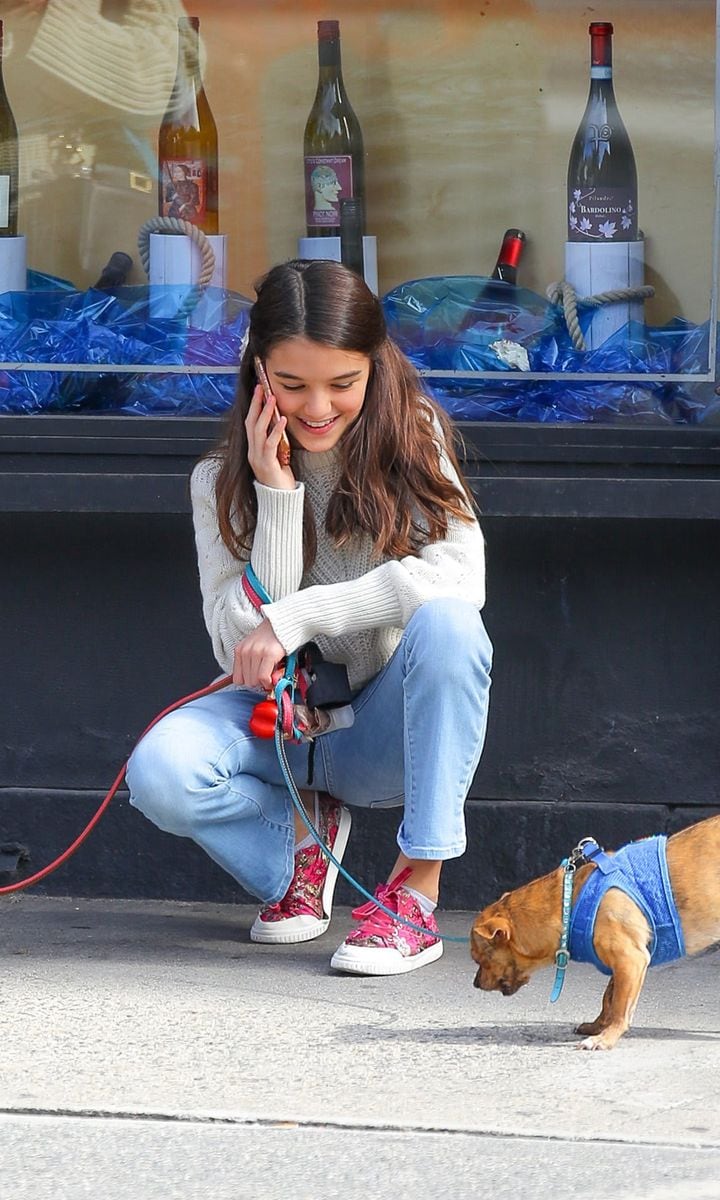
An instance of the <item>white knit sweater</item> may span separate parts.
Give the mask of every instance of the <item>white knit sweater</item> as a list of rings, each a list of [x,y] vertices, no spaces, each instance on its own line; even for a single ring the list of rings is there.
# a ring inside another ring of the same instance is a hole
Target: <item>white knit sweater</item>
[[[262,608],[287,654],[313,639],[328,660],[346,664],[353,689],[359,688],[387,664],[411,616],[422,603],[435,597],[457,597],[482,608],[484,601],[484,543],[477,520],[467,523],[450,517],[446,539],[423,547],[418,554],[398,560],[373,559],[371,538],[361,534],[340,550],[325,531],[325,512],[338,476],[338,452],[306,452],[294,449],[292,464],[298,485],[293,491],[268,488],[257,483],[258,517],[250,558],[254,572],[274,601]],[[234,646],[260,623],[261,617],[245,597],[240,581],[245,564],[232,556],[219,537],[214,487],[219,464],[208,458],[197,465],[191,478],[191,493],[204,616],[218,663],[226,673],[232,669]],[[313,511],[317,530],[317,556],[311,568],[303,573],[302,536],[305,492]],[[452,479],[458,478],[446,457],[442,456],[443,471]]]

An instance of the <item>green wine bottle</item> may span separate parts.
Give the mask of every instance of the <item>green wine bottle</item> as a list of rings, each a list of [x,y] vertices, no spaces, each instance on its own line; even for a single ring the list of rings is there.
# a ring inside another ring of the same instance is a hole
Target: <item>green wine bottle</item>
[[[364,276],[363,229],[363,214],[361,200],[354,198],[340,200],[340,222],[341,262],[362,277]]]
[[[307,236],[340,236],[340,202],[344,199],[358,199],[363,207],[362,233],[365,232],[364,205],[364,154],[361,128],[347,95],[342,75],[339,24],[338,20],[320,20],[318,24],[318,44],[319,74],[316,94],[304,131],[304,158]]]
[[[3,22],[0,20],[0,237],[17,237],[18,193],[18,142],[17,127],[6,92],[2,72]]]
[[[613,89],[612,48],[613,25],[608,22],[592,22],[589,27],[591,46],[590,88],[586,108],[574,139],[569,159],[567,179],[568,223],[568,240],[572,242],[599,243],[637,240],[638,196],[636,163],[631,143],[617,106]]]

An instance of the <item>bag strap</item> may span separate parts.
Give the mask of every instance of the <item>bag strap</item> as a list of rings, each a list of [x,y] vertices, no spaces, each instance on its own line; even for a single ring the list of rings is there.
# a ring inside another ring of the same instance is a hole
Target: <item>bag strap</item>
[[[283,737],[298,742],[303,740],[301,732],[297,727],[294,720],[294,701],[296,688],[299,692],[304,703],[307,688],[301,673],[298,670],[297,653],[287,655],[284,672],[277,671],[273,676],[273,691],[277,699]],[[241,577],[241,585],[246,596],[254,608],[259,611],[262,605],[272,603],[272,599],[248,562]]]
[[[249,561],[243,572],[241,579],[241,583],[244,592],[250,602],[256,610],[260,610],[262,605],[272,603],[272,599],[256,575]]]

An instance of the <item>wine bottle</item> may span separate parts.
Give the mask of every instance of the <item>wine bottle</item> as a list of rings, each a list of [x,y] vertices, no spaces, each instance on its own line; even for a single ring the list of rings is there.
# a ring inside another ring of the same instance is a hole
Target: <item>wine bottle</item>
[[[111,290],[124,284],[133,265],[133,260],[127,253],[116,250],[103,268],[100,276],[92,287],[97,290]]]
[[[362,277],[364,276],[363,225],[363,206],[359,198],[340,199],[340,226],[341,262]]]
[[[199,48],[199,20],[195,16],[178,19],[178,60],[176,77],[169,103],[160,128],[158,143],[159,191],[159,215],[189,221],[208,234],[218,234],[218,149],[216,125],[205,92],[200,71]]]
[[[505,231],[492,273],[487,277],[481,277],[481,287],[470,297],[465,299],[466,311],[459,318],[455,333],[461,335],[481,321],[485,324],[494,323],[500,327],[507,322],[508,316],[507,308],[508,294],[506,287],[499,287],[498,283],[516,285],[518,268],[526,240],[524,231],[513,228]]]
[[[317,90],[304,132],[304,159],[307,236],[340,236],[340,200],[357,198],[362,206],[361,236],[365,231],[364,208],[364,154],[361,127],[348,98],[342,76],[341,63],[339,21],[322,19],[318,24],[318,50],[319,70]]]
[[[3,22],[0,20],[0,237],[17,237],[18,191],[18,144],[17,127],[6,92],[2,72],[3,30]]]
[[[574,139],[569,159],[567,176],[568,240],[575,242],[635,241],[637,237],[637,173],[632,145],[618,110],[613,89],[612,54],[613,25],[608,22],[592,22],[589,27],[591,45],[590,89],[586,108]]]
[[[496,263],[490,278],[494,280],[502,281],[515,285],[517,281],[517,270],[522,254],[526,238],[524,232],[518,229],[509,229],[505,231]]]

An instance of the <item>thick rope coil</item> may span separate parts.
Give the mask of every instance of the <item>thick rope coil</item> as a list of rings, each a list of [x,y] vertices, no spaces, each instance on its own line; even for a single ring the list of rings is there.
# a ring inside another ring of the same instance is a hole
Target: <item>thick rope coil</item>
[[[632,300],[643,300],[654,296],[655,288],[649,285],[639,287],[612,290],[586,297],[579,297],[571,284],[564,280],[547,286],[546,294],[551,304],[562,304],[566,325],[575,349],[584,351],[586,346],[579,322],[577,312],[578,305],[596,308],[607,304]]]
[[[177,316],[181,318],[188,316],[199,302],[209,284],[215,269],[215,257],[213,249],[204,232],[191,222],[176,218],[156,216],[147,220],[140,228],[137,241],[139,254],[145,272],[149,277],[150,249],[150,234],[158,232],[187,235],[196,243],[201,255],[201,266],[199,278],[188,293],[178,311]]]

